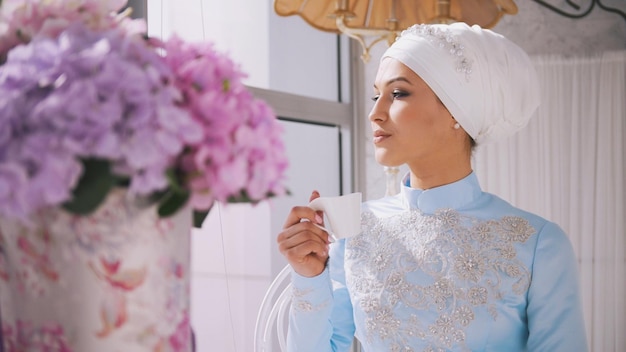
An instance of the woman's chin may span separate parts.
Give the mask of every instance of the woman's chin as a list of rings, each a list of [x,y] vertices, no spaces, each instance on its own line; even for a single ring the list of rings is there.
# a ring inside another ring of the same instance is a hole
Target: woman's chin
[[[385,153],[380,153],[376,152],[375,154],[375,158],[376,162],[382,166],[387,167],[398,167],[402,165],[403,163],[397,161],[390,158],[386,155],[383,154]]]

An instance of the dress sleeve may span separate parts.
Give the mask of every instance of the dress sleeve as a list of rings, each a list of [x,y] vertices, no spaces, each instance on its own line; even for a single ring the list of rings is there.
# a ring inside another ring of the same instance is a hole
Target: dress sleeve
[[[345,245],[345,240],[341,240],[331,245],[330,256],[328,267],[318,276],[311,278],[303,277],[292,271],[292,287],[293,297],[289,320],[289,329],[287,339],[287,351],[292,352],[341,352],[348,351],[353,341],[355,329],[352,314],[352,307],[345,283],[345,275],[343,263],[343,256]]]
[[[528,351],[548,351],[552,352],[567,351],[588,351],[582,307],[581,292],[579,285],[578,266],[570,241],[563,231],[556,224],[548,222],[540,231],[534,258],[531,283],[528,294],[528,304],[527,308],[529,333],[528,346]]]

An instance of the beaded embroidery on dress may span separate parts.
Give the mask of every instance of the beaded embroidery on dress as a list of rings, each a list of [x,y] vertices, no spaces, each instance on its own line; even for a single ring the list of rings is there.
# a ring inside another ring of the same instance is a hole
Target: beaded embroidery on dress
[[[293,303],[292,304],[293,309],[304,312],[314,312],[325,308],[330,302],[326,301],[319,304],[314,304],[309,301],[303,298],[308,295],[312,290],[312,289],[305,290],[301,290],[292,286],[292,299]]]
[[[413,351],[409,346],[426,346],[423,351],[470,350],[465,343],[466,331],[475,319],[478,310],[487,311],[493,321],[498,319],[496,303],[507,294],[524,295],[530,284],[530,271],[517,257],[515,244],[524,242],[537,231],[522,217],[508,216],[495,220],[480,220],[449,209],[440,211],[433,215],[425,215],[418,210],[412,209],[387,218],[379,218],[369,211],[362,213],[362,234],[347,240],[345,255],[346,280],[355,310],[361,310],[365,317],[364,330],[367,341],[376,345],[377,340],[397,351]]]

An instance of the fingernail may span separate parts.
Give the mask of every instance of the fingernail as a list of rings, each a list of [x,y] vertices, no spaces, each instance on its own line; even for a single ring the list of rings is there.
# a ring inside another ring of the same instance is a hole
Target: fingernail
[[[323,218],[318,214],[317,213],[315,217],[316,223],[321,224],[322,224],[323,220]]]

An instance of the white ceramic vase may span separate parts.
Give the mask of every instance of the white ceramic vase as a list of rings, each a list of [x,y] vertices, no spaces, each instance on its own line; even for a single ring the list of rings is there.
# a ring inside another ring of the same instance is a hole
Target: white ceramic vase
[[[5,352],[24,351],[128,352],[141,351],[191,351],[189,315],[190,303],[189,267],[190,261],[190,234],[192,223],[191,210],[187,208],[168,218],[159,219],[154,205],[142,205],[130,198],[122,188],[112,191],[97,211],[88,216],[76,216],[59,209],[47,210],[32,218],[30,224],[25,225],[13,219],[0,219],[0,314]]]

